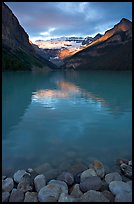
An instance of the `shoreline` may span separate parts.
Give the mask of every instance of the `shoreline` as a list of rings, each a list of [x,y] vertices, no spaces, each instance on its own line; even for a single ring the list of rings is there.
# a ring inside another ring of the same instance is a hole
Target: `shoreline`
[[[45,172],[43,173],[37,169],[33,169],[29,168],[26,170],[19,170],[15,172],[12,177],[6,177],[6,175],[2,175],[2,202],[132,202],[132,160],[126,160],[120,159],[116,161],[117,168],[116,170],[112,169],[107,170],[102,162],[98,160],[94,160],[89,163],[88,168],[81,165],[76,165],[72,166],[72,170],[68,171],[64,171],[58,175],[49,178]],[[48,171],[50,175],[53,172]]]

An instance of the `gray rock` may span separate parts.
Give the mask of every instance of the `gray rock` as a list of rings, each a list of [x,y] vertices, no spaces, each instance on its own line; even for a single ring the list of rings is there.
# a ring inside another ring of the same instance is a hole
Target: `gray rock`
[[[33,190],[33,186],[29,184],[31,183],[28,182],[22,181],[18,184],[17,189],[23,191],[24,193],[28,191],[32,191]]]
[[[46,185],[45,187],[41,188],[38,194],[38,198],[39,202],[57,202],[59,198],[61,192],[61,188],[57,185],[51,183],[51,184]]]
[[[76,198],[80,198],[83,194],[81,190],[80,189],[79,184],[75,184],[73,187],[73,188],[70,195]]]
[[[57,177],[57,179],[65,182],[69,185],[72,185],[74,183],[74,179],[73,174],[72,174],[68,172],[63,172],[62,174]]]
[[[39,193],[35,192],[27,192],[26,191],[25,196],[24,202],[38,202],[37,195]]]
[[[34,180],[35,188],[38,193],[40,189],[46,185],[46,180],[44,175],[42,174],[39,175],[34,178]]]
[[[34,170],[32,168],[28,168],[26,171],[29,173],[32,173]]]
[[[102,180],[102,185],[100,189],[98,190],[101,191],[108,190],[109,189],[109,185],[107,184],[105,180]]]
[[[99,190],[101,188],[102,184],[102,183],[101,179],[97,176],[92,176],[85,179],[85,180],[80,183],[80,189],[83,193],[84,192],[91,190]]]
[[[132,180],[126,182],[131,188],[132,190]]]
[[[79,198],[75,198],[67,194],[63,193],[61,193],[59,198],[58,201],[59,202],[78,202],[79,200]]]
[[[24,198],[24,192],[23,192],[20,190],[14,188],[11,193],[9,200],[9,202],[23,202]]]
[[[94,171],[96,170],[89,168],[91,169],[88,169],[82,172],[81,175],[80,180],[82,181],[86,178],[90,177],[91,176],[97,176],[96,172]]]
[[[7,177],[6,176],[2,176],[2,180],[6,179]]]
[[[52,179],[52,180],[47,183],[49,184],[53,184],[57,186],[61,189],[61,193],[68,193],[68,188],[67,184],[63,181]]]
[[[9,200],[10,193],[8,192],[2,192],[2,202],[8,202]]]
[[[38,175],[39,175],[34,169],[30,174],[31,181],[34,183],[34,178]]]
[[[118,193],[115,197],[115,202],[132,202],[132,192],[127,193],[129,192],[121,192],[123,193]]]
[[[104,165],[102,164],[103,163],[98,160],[94,160],[94,162],[93,160],[89,166],[90,167],[94,169],[97,175],[98,176],[102,178],[104,177],[105,173]]]
[[[106,190],[105,190],[102,192],[103,194],[110,202],[114,202],[114,196],[110,191]]]
[[[2,191],[6,192],[10,192],[13,188],[14,187],[14,183],[12,178],[7,178],[4,180],[2,180]]]
[[[25,183],[30,184],[28,185],[33,187],[34,183],[34,177],[30,174],[24,174],[20,181],[20,183]]]
[[[87,169],[87,166],[81,163],[82,162],[77,162],[79,163],[76,163],[69,168],[69,172],[73,174],[73,176],[76,176],[77,174],[82,172]]]
[[[104,196],[102,192],[98,192],[93,190],[90,190],[88,191],[81,196],[80,201],[81,202],[109,202],[109,200]]]
[[[107,184],[110,184],[111,181],[122,181],[122,179],[121,175],[117,172],[112,172],[114,173],[110,173],[106,175],[105,176],[105,180]]]
[[[131,192],[132,190],[130,186],[128,186],[130,185],[122,181],[113,181],[109,184],[109,188],[111,192],[115,195],[119,194],[120,193],[127,192]]]
[[[132,160],[130,160],[129,162],[128,160],[128,165],[132,166]]]
[[[120,167],[125,176],[129,178],[132,178],[132,166],[130,166],[126,164],[125,165],[124,163],[120,165]]]
[[[24,175],[26,174],[30,175],[24,170],[18,170],[13,176],[15,182],[18,183],[19,183]]]

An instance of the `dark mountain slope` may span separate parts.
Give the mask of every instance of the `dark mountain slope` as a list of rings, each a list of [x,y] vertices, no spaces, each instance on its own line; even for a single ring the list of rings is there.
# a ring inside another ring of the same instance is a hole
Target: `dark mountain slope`
[[[132,24],[129,20],[125,19],[122,19],[118,24],[113,27],[115,28],[108,30],[110,31],[106,31],[104,35],[95,41],[93,42],[84,49],[78,52],[69,58],[65,60],[65,68],[84,69],[92,69],[119,70],[131,70],[132,68]]]
[[[2,69],[5,70],[30,70],[33,68],[44,68],[49,69],[51,66],[51,68],[55,68],[56,66],[49,62],[50,61],[44,59],[36,53],[34,49],[31,44],[30,44],[28,35],[19,23],[19,22],[15,16],[5,3],[2,2]]]

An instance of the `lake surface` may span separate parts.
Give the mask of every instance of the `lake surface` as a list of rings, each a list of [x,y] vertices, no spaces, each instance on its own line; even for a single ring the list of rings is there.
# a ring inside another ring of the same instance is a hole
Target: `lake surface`
[[[99,71],[54,71],[46,73],[16,72],[6,72],[2,74],[2,166],[3,174],[7,174],[14,170],[20,169],[35,168],[45,163],[49,163],[54,168],[59,168],[66,163],[68,166],[81,161],[87,164],[93,159],[98,159],[108,166],[112,165],[119,158],[131,159],[132,149],[132,77],[131,72]]]

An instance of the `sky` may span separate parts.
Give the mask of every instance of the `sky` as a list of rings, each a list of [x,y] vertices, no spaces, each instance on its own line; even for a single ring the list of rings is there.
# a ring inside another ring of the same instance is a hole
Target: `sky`
[[[25,30],[28,34],[31,41],[33,42],[40,39],[45,40],[65,36],[69,37],[70,36],[86,37],[89,36],[93,37],[98,33],[104,34],[105,31],[111,28],[116,24],[123,18],[126,18],[132,21],[132,2],[5,2],[12,11],[19,21],[21,25]]]

